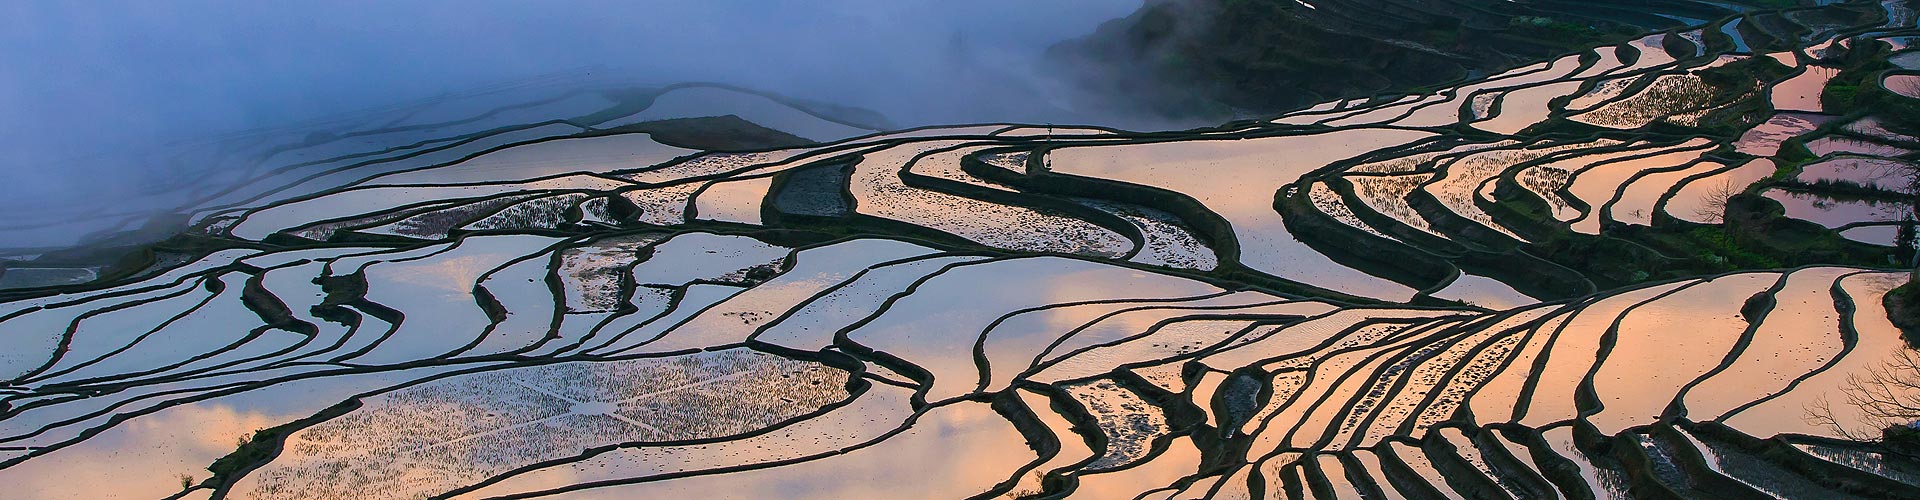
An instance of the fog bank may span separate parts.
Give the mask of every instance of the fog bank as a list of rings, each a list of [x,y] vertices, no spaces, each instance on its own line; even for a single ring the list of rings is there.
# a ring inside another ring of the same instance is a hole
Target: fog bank
[[[714,81],[875,110],[900,125],[985,121],[1101,122],[1104,114],[1071,110],[1064,92],[1036,62],[1046,46],[1091,32],[1098,23],[1130,14],[1140,1],[1084,0],[1021,1],[849,0],[796,1],[692,0],[685,1],[569,2],[346,1],[313,3],[214,1],[134,2],[0,2],[0,121],[0,205],[13,214],[154,184],[167,170],[143,160],[141,152],[160,145],[418,99],[506,80],[564,71],[593,80],[656,83]]]

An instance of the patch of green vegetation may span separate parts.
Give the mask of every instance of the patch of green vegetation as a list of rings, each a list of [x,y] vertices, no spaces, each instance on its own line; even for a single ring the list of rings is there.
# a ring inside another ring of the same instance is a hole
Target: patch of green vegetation
[[[1920,100],[1898,94],[1882,87],[1876,82],[1865,95],[1856,97],[1856,101],[1861,102],[1861,107],[1872,110],[1874,114],[1884,119],[1893,126],[1903,129],[1911,129],[1920,126]]]
[[[1752,85],[1756,81],[1772,81],[1787,77],[1795,68],[1783,64],[1769,57],[1752,57],[1696,71],[1702,80],[1718,87],[1732,87],[1740,85]]]
[[[1910,425],[1894,425],[1883,429],[1881,444],[1890,449],[1904,453],[1913,454],[1920,451],[1920,429]]]
[[[1910,281],[1888,292],[1883,298],[1883,305],[1887,311],[1889,319],[1902,333],[1909,346],[1920,348],[1920,321],[1920,283]]]
[[[1842,66],[1840,72],[1828,80],[1822,92],[1821,102],[1828,113],[1839,114],[1871,113],[1898,127],[1907,128],[1920,126],[1920,100],[1900,95],[1884,88],[1880,81],[1887,72],[1898,68],[1887,61],[1889,53],[1882,44],[1861,44],[1836,59]]]
[[[1826,87],[1822,91],[1821,100],[1823,107],[1829,111],[1842,114],[1854,112],[1858,107],[1859,85],[1843,82],[1837,78],[1829,81]]]
[[[266,462],[276,455],[285,435],[291,433],[291,429],[283,430],[287,425],[272,428],[256,430],[254,434],[238,438],[235,451],[217,460],[206,469],[212,472],[214,480],[229,480],[257,464]]]
[[[1460,27],[1455,24],[1425,29],[1417,32],[1416,39],[1440,47],[1452,47],[1461,43],[1462,35]]]
[[[1540,202],[1517,195],[1502,198],[1500,203],[1488,207],[1507,227],[1530,228],[1522,233],[1535,243],[1527,252],[1579,272],[1604,288],[1658,280],[1753,269],[1774,269],[1816,264],[1886,266],[1889,250],[1849,240],[1818,224],[1786,217],[1780,204],[1756,194],[1737,194],[1727,202],[1726,224],[1703,225],[1665,217],[1650,225],[1608,225],[1599,236],[1575,233],[1552,223]]]
[[[1778,202],[1756,194],[1744,193],[1728,199],[1724,228],[1729,238],[1742,249],[1765,256],[1780,264],[1772,267],[1795,266],[1825,263],[1866,266],[1884,265],[1887,257],[1886,249],[1844,239],[1832,230],[1813,222],[1786,217],[1783,208]]]
[[[1740,239],[1730,233],[1722,226],[1706,226],[1693,229],[1682,234],[1683,238],[1697,247],[1692,257],[1696,260],[1711,265],[1717,266],[1723,271],[1730,271],[1743,268],[1776,268],[1785,267],[1782,262],[1772,257],[1758,253],[1740,244]]]

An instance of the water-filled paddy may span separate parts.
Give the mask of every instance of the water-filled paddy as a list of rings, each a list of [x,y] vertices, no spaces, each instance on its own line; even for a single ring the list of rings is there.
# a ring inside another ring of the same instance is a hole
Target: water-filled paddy
[[[1302,110],[1190,130],[1147,133],[1076,125],[995,123],[882,132],[772,96],[708,85],[661,90],[642,105],[594,92],[494,114],[451,100],[401,116],[371,117],[348,138],[261,149],[241,187],[191,211],[189,233],[114,266],[20,257],[0,271],[0,484],[25,485],[26,498],[632,498],[636,497],[809,498],[1628,498],[1732,488],[1738,497],[1916,497],[1920,484],[1884,428],[1920,420],[1872,400],[1912,401],[1915,360],[1899,320],[1912,214],[1914,128],[1894,106],[1907,75],[1876,73],[1911,61],[1873,41],[1920,34],[1881,23],[1892,6],[1845,3],[1788,15],[1756,7],[1741,15],[1674,14],[1685,27],[1610,42],[1416,92],[1334,99]],[[677,123],[742,143],[687,143],[656,120],[728,114],[791,138],[697,120]],[[543,120],[544,112],[594,117],[594,123],[494,130]],[[153,473],[116,482],[117,466]]]

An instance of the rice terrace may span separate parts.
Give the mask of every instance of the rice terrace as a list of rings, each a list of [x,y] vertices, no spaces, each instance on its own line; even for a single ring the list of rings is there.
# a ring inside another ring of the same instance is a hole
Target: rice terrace
[[[0,357],[0,498],[304,499],[309,498],[862,498],[1311,499],[1920,498],[1920,285],[1914,281],[1920,203],[1920,3],[1905,1],[1226,0],[1157,2],[1048,53],[1061,66],[1117,59],[1163,30],[1215,32],[1124,64],[1179,73],[1154,93],[1113,81],[1110,95],[1175,107],[1203,95],[1205,127],[1152,131],[1068,123],[975,123],[897,127],[879,113],[730,84],[575,85],[532,79],[167,150],[181,167],[162,197],[79,200],[51,215],[1,218]],[[1155,20],[1198,3],[1221,9],[1204,29]],[[96,226],[74,244],[23,243],[78,220]],[[1312,27],[1277,32],[1239,10],[1255,4]],[[1274,45],[1251,54],[1217,46],[1223,39]],[[1251,78],[1263,66],[1293,79]]]

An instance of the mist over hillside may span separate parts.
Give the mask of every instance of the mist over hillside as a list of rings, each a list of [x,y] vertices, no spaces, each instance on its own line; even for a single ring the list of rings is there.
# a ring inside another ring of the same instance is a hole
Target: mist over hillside
[[[295,4],[213,1],[163,2],[15,2],[0,5],[0,61],[11,73],[0,85],[0,208],[15,216],[54,210],[79,200],[108,201],[150,191],[199,166],[154,152],[262,127],[279,127],[509,82],[546,79],[557,92],[570,86],[653,85],[709,81],[876,111],[898,126],[975,121],[1088,121],[1097,116],[1068,110],[1036,58],[1047,47],[1139,8],[1139,2],[1079,0],[1034,3],[1006,0],[967,2],[848,0],[795,2],[717,1],[575,2],[564,5],[511,2],[339,2]]]

